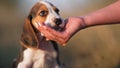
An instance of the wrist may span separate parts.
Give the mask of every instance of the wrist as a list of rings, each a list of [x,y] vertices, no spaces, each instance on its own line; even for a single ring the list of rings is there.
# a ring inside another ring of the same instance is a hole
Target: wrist
[[[83,29],[87,27],[87,25],[84,17],[79,17],[81,21],[80,20],[80,25],[81,27],[79,28]]]
[[[94,26],[94,24],[90,22],[92,22],[92,20],[88,17],[90,16],[80,16],[82,17],[78,17],[82,20],[82,24],[83,28],[88,28],[86,27]]]

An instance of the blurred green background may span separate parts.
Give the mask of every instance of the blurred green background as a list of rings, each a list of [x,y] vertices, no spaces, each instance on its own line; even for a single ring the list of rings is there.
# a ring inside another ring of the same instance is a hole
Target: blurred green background
[[[68,45],[64,47],[60,46],[60,58],[63,64],[64,63],[65,64],[65,68],[120,68],[120,31],[120,25],[118,24],[116,25],[107,25],[91,27],[80,31],[74,36],[72,38],[67,44]],[[28,14],[31,8],[38,0],[0,0],[0,68],[11,68],[12,63],[14,58],[17,57],[20,47],[19,41],[22,30],[22,28],[24,21],[25,18]],[[77,16],[84,15],[91,12],[95,11],[104,7],[116,1],[117,0],[49,0],[59,8],[61,12],[61,16],[64,18],[66,18],[72,16]]]

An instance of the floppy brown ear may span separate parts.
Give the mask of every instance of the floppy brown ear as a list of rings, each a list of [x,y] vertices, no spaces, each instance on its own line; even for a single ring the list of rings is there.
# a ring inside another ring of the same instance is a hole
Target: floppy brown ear
[[[21,36],[20,42],[23,46],[28,47],[35,47],[35,48],[39,46],[38,39],[37,35],[32,24],[31,20],[28,18],[26,18],[23,28],[23,32]]]

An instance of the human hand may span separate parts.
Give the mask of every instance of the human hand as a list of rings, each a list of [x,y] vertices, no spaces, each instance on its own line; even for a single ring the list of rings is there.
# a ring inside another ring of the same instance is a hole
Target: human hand
[[[57,31],[53,29],[51,29],[51,28],[46,26],[42,24],[41,25],[40,27],[39,25],[39,31],[45,36],[47,40],[53,40],[60,44],[64,46],[73,35],[80,30],[86,26],[84,22],[84,19],[81,17],[71,17],[67,19],[66,19],[65,23],[66,21],[66,25],[63,31]]]

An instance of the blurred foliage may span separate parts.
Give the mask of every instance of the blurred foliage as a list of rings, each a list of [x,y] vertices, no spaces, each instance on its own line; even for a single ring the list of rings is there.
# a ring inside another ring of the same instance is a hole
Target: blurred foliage
[[[120,25],[103,25],[105,26],[100,26],[92,27],[82,30],[72,37],[72,39],[68,42],[66,47],[61,47],[60,45],[60,55],[61,61],[65,64],[66,68],[120,68],[120,50],[119,52],[120,46],[120,34],[119,29],[120,31]],[[17,57],[20,47],[19,40],[22,30],[22,25],[23,27],[24,20],[33,4],[39,0],[2,0],[0,2],[0,68],[10,68],[12,64],[14,58]],[[52,2],[58,7],[60,8],[61,14],[64,18],[66,18],[70,16],[78,16],[86,14],[104,7],[116,1],[117,0],[49,0]]]

